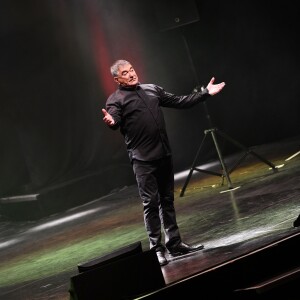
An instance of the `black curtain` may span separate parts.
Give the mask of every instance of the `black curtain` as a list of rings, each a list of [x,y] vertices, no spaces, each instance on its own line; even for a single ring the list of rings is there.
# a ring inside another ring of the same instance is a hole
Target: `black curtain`
[[[299,44],[297,40],[299,33],[298,10],[291,1],[275,4],[271,1],[209,1],[195,0],[200,19],[180,26],[175,22],[171,29],[162,32],[157,14],[160,1],[85,0],[46,1],[30,0],[26,1],[4,0],[0,4],[0,138],[1,142],[0,163],[0,196],[34,191],[83,176],[102,172],[105,177],[108,169],[119,171],[125,168],[124,183],[128,174],[132,174],[124,143],[120,133],[109,130],[102,121],[101,111],[109,92],[113,92],[112,80],[108,68],[114,59],[125,58],[133,62],[142,82],[159,84],[168,91],[180,94],[189,93],[197,83],[182,37],[186,39],[198,79],[201,84],[206,84],[213,75],[217,81],[226,81],[227,85],[222,93],[213,98],[208,104],[216,125],[235,138],[248,146],[265,143],[299,134]],[[188,111],[165,110],[168,130],[174,156],[175,170],[180,171],[190,166],[207,124],[203,107],[199,106]],[[184,1],[165,1],[171,7],[175,5],[188,16],[187,6]],[[211,149],[207,149],[201,158],[204,162],[211,158]],[[172,22],[173,18],[166,9],[166,17]],[[99,37],[99,27],[106,38]]]

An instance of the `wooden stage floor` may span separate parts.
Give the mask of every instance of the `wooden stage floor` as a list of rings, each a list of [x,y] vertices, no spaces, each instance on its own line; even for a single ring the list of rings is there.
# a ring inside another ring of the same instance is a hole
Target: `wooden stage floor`
[[[213,272],[221,266],[238,261],[242,258],[299,235],[299,228],[292,225],[300,213],[300,136],[284,140],[251,148],[277,167],[275,172],[266,164],[251,154],[246,156],[241,163],[230,175],[233,188],[229,190],[225,179],[222,184],[222,178],[200,172],[194,172],[181,198],[180,194],[188,172],[176,175],[175,205],[177,212],[177,218],[183,240],[191,244],[201,243],[205,246],[204,250],[182,257],[170,260],[169,264],[160,268],[166,285],[161,291],[154,291],[151,295],[139,295],[147,299],[168,299],[168,287],[170,287],[170,298],[183,286],[181,292],[199,291],[199,298],[205,289],[200,284],[191,289],[187,282],[193,282],[198,274]],[[141,241],[144,251],[149,250],[143,223],[142,208],[135,185],[122,187],[83,205],[36,220],[14,221],[0,214],[0,299],[6,300],[23,299],[70,299],[70,278],[78,273],[77,264],[105,255],[137,241]],[[229,167],[241,154],[237,153],[224,159]],[[208,168],[220,169],[219,164],[212,164]],[[284,249],[282,255],[289,256],[289,249]],[[289,268],[299,268],[299,261]],[[218,289],[218,283],[214,282],[214,289]]]

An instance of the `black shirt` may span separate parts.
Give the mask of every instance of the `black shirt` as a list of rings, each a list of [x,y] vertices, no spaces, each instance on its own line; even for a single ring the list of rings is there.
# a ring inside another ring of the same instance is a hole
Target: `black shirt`
[[[161,107],[177,108],[180,109],[189,108],[207,99],[209,94],[207,89],[193,94],[183,96],[179,96],[166,92],[162,87],[152,84],[140,84],[134,87],[124,87],[120,86],[107,100],[106,105],[106,109],[113,118],[116,124],[110,128],[115,129],[119,129],[124,137],[130,160],[135,159],[143,161],[150,161],[159,159],[165,156],[171,155],[171,150],[167,134],[163,112]]]

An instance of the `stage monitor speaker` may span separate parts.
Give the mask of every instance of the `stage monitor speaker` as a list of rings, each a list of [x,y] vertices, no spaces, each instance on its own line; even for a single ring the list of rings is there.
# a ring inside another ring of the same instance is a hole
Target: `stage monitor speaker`
[[[78,270],[80,273],[83,272],[100,267],[118,260],[124,258],[128,257],[135,254],[142,253],[142,245],[140,241],[139,241],[126,246],[119,249],[111,253],[101,257],[90,260],[90,261],[78,264]]]
[[[114,252],[107,256],[92,260],[93,261],[81,265],[79,274],[72,277],[69,290],[70,296],[70,300],[120,300],[133,299],[159,289],[165,287],[165,281],[155,251],[151,250],[145,251],[140,251],[131,245],[126,253],[126,247]]]
[[[160,31],[165,31],[173,29],[182,26],[199,21],[199,15],[197,6],[194,0],[177,1],[171,0],[167,1],[155,0],[153,3],[156,17],[159,25]]]

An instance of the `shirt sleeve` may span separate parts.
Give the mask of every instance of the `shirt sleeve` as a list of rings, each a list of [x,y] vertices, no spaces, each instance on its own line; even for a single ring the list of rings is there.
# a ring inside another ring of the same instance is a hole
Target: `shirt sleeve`
[[[177,108],[189,108],[194,106],[198,104],[199,103],[203,102],[208,98],[211,96],[206,88],[198,92],[186,95],[177,96],[177,95],[167,92],[161,87],[158,86],[156,87],[160,97],[160,101],[161,101],[160,105],[164,107]]]
[[[115,99],[116,98],[112,96],[108,98],[106,104],[106,108],[107,112],[111,115],[115,122],[115,124],[108,127],[114,130],[118,129],[120,127],[121,119],[121,114],[122,112],[120,103]]]

